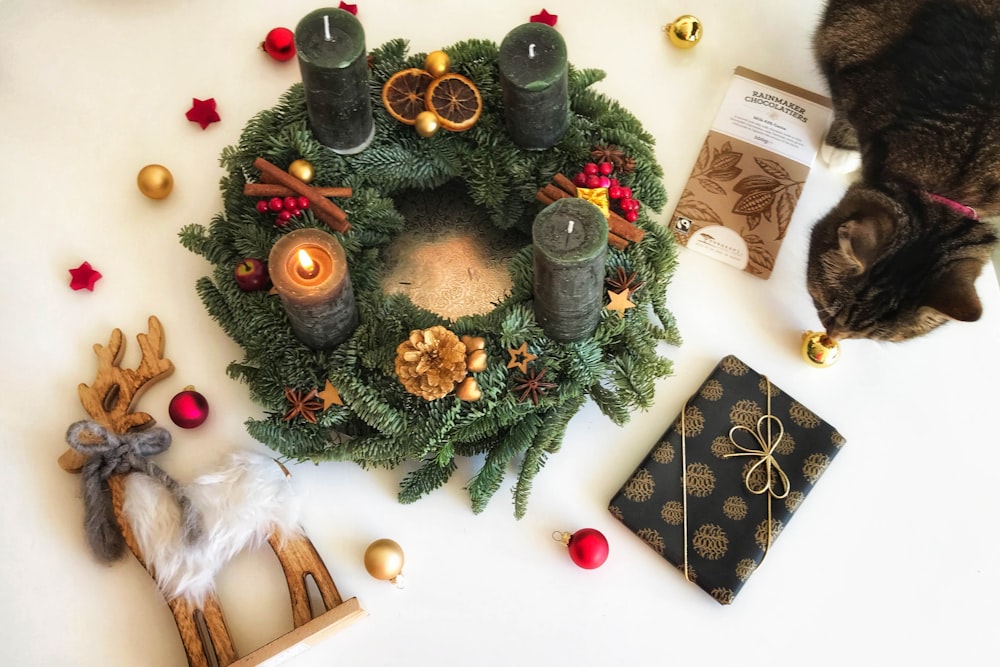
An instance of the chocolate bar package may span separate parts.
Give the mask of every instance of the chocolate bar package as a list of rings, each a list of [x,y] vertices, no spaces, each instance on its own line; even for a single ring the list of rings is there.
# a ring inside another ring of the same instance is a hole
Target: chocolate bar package
[[[828,98],[745,68],[739,67],[735,72],[670,221],[676,240],[688,248],[765,279],[771,274],[781,245],[832,114]]]
[[[610,512],[640,538],[720,603],[729,605],[768,552],[845,441],[842,435],[814,412],[733,355],[723,358],[610,502]]]

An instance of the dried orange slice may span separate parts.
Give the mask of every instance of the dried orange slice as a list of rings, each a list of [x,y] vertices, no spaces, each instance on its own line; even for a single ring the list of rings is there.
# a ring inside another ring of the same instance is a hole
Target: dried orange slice
[[[471,80],[457,73],[448,73],[430,82],[425,94],[426,109],[433,112],[438,116],[440,125],[445,129],[456,132],[470,129],[477,121],[482,112],[483,104],[479,90]]]
[[[425,103],[425,94],[433,78],[426,70],[418,68],[408,68],[400,71],[392,75],[384,84],[381,95],[384,106],[393,118],[405,124],[414,125],[417,115],[426,110]]]

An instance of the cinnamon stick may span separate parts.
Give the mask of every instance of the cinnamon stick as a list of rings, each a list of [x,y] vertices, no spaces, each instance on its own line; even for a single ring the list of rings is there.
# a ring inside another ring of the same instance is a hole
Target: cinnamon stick
[[[571,194],[559,188],[552,184],[546,184],[541,190],[545,195],[554,200],[562,198],[568,198],[575,197],[575,193]]]
[[[556,173],[553,177],[553,181],[558,187],[572,196],[577,196],[577,187],[571,180],[561,173]]]
[[[644,237],[644,230],[620,217],[617,213],[611,212],[608,219],[609,229],[618,235],[636,243],[640,242]]]
[[[328,199],[320,195],[310,186],[264,159],[259,157],[254,160],[254,166],[260,170],[262,179],[266,178],[271,179],[300,195],[309,199],[313,213],[334,230],[345,233],[350,229],[350,225],[343,210],[338,207]]]
[[[248,183],[244,185],[243,194],[248,196],[265,197],[280,197],[291,196],[298,193],[282,185],[266,183]],[[319,195],[323,197],[339,197],[346,198],[352,196],[352,189],[348,187],[317,187],[309,186]]]

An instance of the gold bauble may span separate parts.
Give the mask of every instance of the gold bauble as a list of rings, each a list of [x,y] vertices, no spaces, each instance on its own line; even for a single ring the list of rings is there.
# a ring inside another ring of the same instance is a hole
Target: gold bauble
[[[482,349],[475,349],[468,353],[466,361],[468,372],[477,373],[484,371],[487,367],[488,357],[486,351]]]
[[[666,25],[664,29],[670,41],[675,47],[683,49],[689,49],[696,45],[702,37],[703,30],[701,21],[696,17],[692,15],[681,15],[671,23]]]
[[[482,396],[482,392],[478,385],[477,381],[474,377],[468,376],[460,383],[455,390],[455,394],[461,401],[471,402],[479,400]]]
[[[425,59],[424,68],[433,78],[438,78],[449,72],[450,68],[450,56],[444,51],[439,50],[430,52]]]
[[[392,539],[382,538],[371,543],[367,548],[364,555],[364,565],[369,574],[376,579],[391,581],[396,579],[402,571],[404,563],[404,554],[400,545]]]
[[[415,119],[415,129],[420,136],[427,138],[434,136],[440,128],[439,121],[437,115],[430,111],[425,111],[418,114]]]
[[[485,338],[481,337],[476,337],[468,335],[463,335],[460,339],[469,351],[478,350],[485,350]]]
[[[288,168],[288,173],[304,183],[310,184],[314,177],[314,172],[313,165],[306,160],[301,158],[293,161]]]
[[[803,358],[813,367],[826,368],[836,363],[840,356],[840,348],[838,342],[823,332],[807,331],[803,333],[801,350]]]
[[[164,166],[157,164],[151,164],[143,167],[139,172],[137,176],[137,184],[140,191],[146,196],[152,199],[162,199],[166,197],[171,193],[173,186],[173,177],[170,171]]]

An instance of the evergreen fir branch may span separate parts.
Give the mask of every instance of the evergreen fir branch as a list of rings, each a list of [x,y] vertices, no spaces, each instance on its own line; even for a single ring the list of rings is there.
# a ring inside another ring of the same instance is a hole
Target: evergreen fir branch
[[[483,465],[470,483],[468,488],[473,510],[477,514],[483,511],[491,498],[499,488],[510,463],[516,456],[526,451],[530,447],[541,424],[541,416],[532,413],[511,428],[506,438],[488,453]]]
[[[398,496],[399,502],[406,504],[412,503],[434,490],[444,485],[458,467],[453,458],[443,466],[435,459],[424,460],[421,467],[405,476],[401,484]]]

